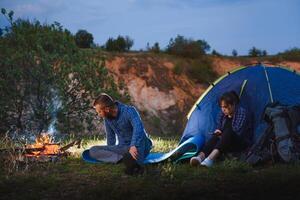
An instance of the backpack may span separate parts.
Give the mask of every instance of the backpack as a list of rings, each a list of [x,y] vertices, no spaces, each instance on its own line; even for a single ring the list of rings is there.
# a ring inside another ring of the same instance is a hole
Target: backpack
[[[267,127],[265,131],[260,136],[257,140],[246,153],[242,158],[242,161],[244,161],[251,165],[256,165],[263,164],[269,161],[271,161],[275,162],[276,159],[277,161],[278,155],[277,157],[277,152],[275,151],[273,126],[272,125]]]
[[[265,111],[265,115],[266,119],[269,123],[269,124],[273,125],[275,138],[276,146],[277,151],[281,159],[285,162],[292,162],[300,160],[300,133],[298,132],[298,128],[300,125],[300,106],[285,106],[278,104],[273,106],[266,107]]]
[[[250,149],[244,159],[248,164],[255,165],[265,163],[269,161],[276,162],[280,161],[289,162],[300,161],[300,106],[284,106],[277,102],[272,104],[267,105],[263,114],[264,120],[268,123],[268,128],[264,132]]]

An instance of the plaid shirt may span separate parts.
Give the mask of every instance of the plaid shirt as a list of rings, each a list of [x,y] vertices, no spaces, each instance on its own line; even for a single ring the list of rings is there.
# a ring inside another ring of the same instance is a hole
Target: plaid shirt
[[[113,119],[109,119],[105,118],[104,121],[105,128],[107,139],[107,145],[116,145],[117,143],[116,138],[118,141],[118,145],[133,146],[139,147],[146,139],[150,140],[145,130],[139,114],[135,108],[136,107],[126,105],[119,102],[116,102],[118,108],[118,112],[117,117]]]
[[[244,139],[246,143],[250,144],[252,143],[253,131],[252,123],[251,118],[248,112],[243,107],[237,106],[236,107],[232,121],[232,128],[235,133],[240,136]],[[227,118],[222,111],[221,111],[219,115],[218,114],[217,129],[223,131],[224,126]]]

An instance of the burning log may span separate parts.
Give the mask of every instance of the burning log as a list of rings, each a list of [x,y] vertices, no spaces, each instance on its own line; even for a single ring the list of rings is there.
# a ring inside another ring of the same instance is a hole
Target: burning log
[[[30,156],[28,157],[35,156],[50,156],[66,154],[66,151],[70,148],[76,145],[77,145],[77,148],[80,148],[81,142],[81,140],[76,140],[62,147],[61,147],[60,143],[53,143],[50,135],[45,133],[43,134],[42,134],[36,138],[36,143],[31,145],[27,145],[25,148],[26,153],[25,156]]]
[[[77,148],[80,148],[81,146],[81,141],[83,140],[80,139],[78,140],[76,140],[68,144],[63,147],[60,148],[61,151],[65,151],[74,146],[77,145]]]
[[[43,133],[38,136],[37,137],[34,144],[28,145],[25,146],[25,156],[29,157],[36,156],[44,155],[45,156],[50,155],[48,156],[53,155],[60,154],[60,145],[52,142],[52,138],[49,134],[45,133]]]

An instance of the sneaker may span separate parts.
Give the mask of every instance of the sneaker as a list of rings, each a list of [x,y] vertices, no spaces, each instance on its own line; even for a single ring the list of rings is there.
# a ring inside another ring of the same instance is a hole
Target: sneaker
[[[208,158],[206,158],[203,162],[202,161],[200,165],[206,167],[212,167],[213,163],[213,160],[212,160]]]
[[[193,166],[197,166],[201,164],[202,160],[199,156],[194,156],[196,157],[192,157],[190,160],[190,165]]]

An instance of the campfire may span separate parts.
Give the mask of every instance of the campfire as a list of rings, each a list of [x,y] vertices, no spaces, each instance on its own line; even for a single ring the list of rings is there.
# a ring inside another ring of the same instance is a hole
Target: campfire
[[[25,144],[20,140],[14,140],[7,136],[0,141],[6,146],[0,149],[0,162],[5,168],[9,172],[24,170],[28,169],[28,167],[35,166],[35,163],[56,162],[68,157],[74,152],[74,149],[69,149],[72,147],[77,146],[79,149],[81,145],[81,139],[72,141],[66,145],[63,145],[59,143],[55,142],[51,134],[43,133],[36,136],[34,144]]]
[[[43,133],[41,135],[37,136],[37,137],[34,144],[28,145],[25,146],[25,156],[30,157],[49,156],[58,155],[63,153],[63,151],[61,151],[61,147],[60,144],[54,143],[52,137],[49,135],[51,134]]]
[[[77,148],[80,148],[81,142],[81,140],[76,140],[62,147],[60,143],[54,143],[53,138],[50,134],[46,133],[42,133],[36,137],[35,142],[34,144],[25,145],[24,154],[25,157],[39,161],[46,161],[55,159],[59,157],[67,156],[71,153],[67,151],[67,150],[72,147],[76,145],[77,145]]]
[[[80,149],[81,144],[81,140],[75,140],[67,145],[63,146],[59,143],[55,143],[52,136],[47,133],[43,133],[36,136],[35,143],[31,144],[20,145],[17,147],[11,146],[10,148],[0,149],[0,153],[8,160],[20,162],[46,162],[57,161],[62,158],[69,156],[72,152],[68,151],[71,147],[76,146]],[[11,145],[14,141],[10,141]]]

